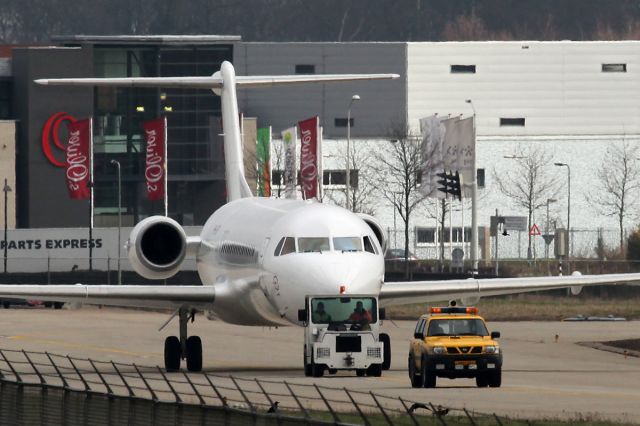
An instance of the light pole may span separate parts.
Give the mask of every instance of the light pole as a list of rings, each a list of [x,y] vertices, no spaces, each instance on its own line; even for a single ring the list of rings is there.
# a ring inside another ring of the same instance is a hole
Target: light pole
[[[547,198],[546,203],[546,225],[545,234],[549,236],[549,204],[552,203],[557,202],[557,199],[551,198]],[[545,258],[549,257],[549,244],[545,239]]]
[[[7,208],[8,192],[12,192],[12,188],[8,185],[6,177],[4,180],[4,185],[3,189],[4,195],[4,273],[8,272],[7,271],[7,261],[8,249],[7,214]]]
[[[346,207],[349,211],[351,206],[350,199],[350,140],[351,118],[351,108],[354,102],[360,100],[360,95],[354,94],[351,99],[348,109],[347,116],[347,143],[346,166]]]
[[[118,233],[117,244],[118,248],[117,253],[118,279],[118,284],[121,285],[122,283],[120,251],[121,251],[121,228],[122,224],[121,219],[121,166],[119,161],[113,159],[109,162],[117,167],[118,189]]]
[[[465,102],[469,104],[473,111],[473,148],[472,175],[471,208],[472,212],[471,219],[471,249],[472,275],[478,275],[478,234],[477,211],[477,187],[476,142],[477,135],[476,124],[476,118],[477,116],[475,107],[472,99],[466,99]]]
[[[570,258],[571,252],[570,247],[571,249],[571,243],[570,218],[571,190],[570,192],[571,186],[571,179],[570,166],[566,163],[559,162],[555,162],[554,165],[561,167],[566,167],[567,169],[568,182],[567,186],[568,190],[567,215],[567,258]]]

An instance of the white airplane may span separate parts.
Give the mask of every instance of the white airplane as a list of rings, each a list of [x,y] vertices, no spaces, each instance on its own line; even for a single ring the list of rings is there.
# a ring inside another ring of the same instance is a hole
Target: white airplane
[[[263,326],[300,324],[297,314],[308,294],[370,294],[379,296],[381,306],[458,299],[475,302],[482,296],[497,295],[572,287],[575,291],[582,286],[634,282],[640,281],[640,274],[500,279],[475,279],[384,283],[384,255],[386,244],[382,227],[373,217],[354,213],[342,208],[317,202],[253,197],[244,175],[236,91],[236,87],[259,87],[285,84],[398,78],[392,74],[348,75],[236,76],[232,65],[224,61],[220,70],[210,77],[123,78],[36,80],[41,85],[170,87],[211,89],[221,97],[224,135],[228,203],[213,213],[204,226],[199,237],[187,237],[181,225],[168,217],[154,216],[143,220],[134,227],[127,243],[128,256],[135,270],[148,279],[166,279],[177,272],[186,256],[195,256],[202,286],[70,285],[0,285],[0,297],[11,297],[133,307],[171,308],[176,311],[163,327],[176,315],[179,319],[179,337],[171,336],[165,340],[165,367],[169,370],[179,370],[181,360],[186,359],[188,371],[199,371],[202,367],[202,345],[199,336],[187,336],[188,319],[193,320],[196,310],[205,311],[222,320],[233,324]]]

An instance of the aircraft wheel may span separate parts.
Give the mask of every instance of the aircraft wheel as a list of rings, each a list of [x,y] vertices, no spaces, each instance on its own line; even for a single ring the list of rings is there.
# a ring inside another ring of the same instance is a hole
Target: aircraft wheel
[[[168,372],[174,372],[180,370],[181,351],[181,347],[179,339],[175,336],[170,336],[165,339],[164,352],[165,370]]]
[[[8,309],[10,308],[10,302],[6,301],[4,301],[2,302],[3,308]]]
[[[372,364],[367,368],[366,372],[367,376],[376,377],[380,377],[382,374],[382,368],[383,370],[382,364]]]
[[[202,370],[202,344],[200,336],[191,336],[186,340],[187,358],[187,367],[188,371],[194,372],[198,372]]]
[[[421,376],[416,369],[414,361],[412,356],[409,356],[408,361],[408,369],[410,381],[413,388],[419,388],[423,387],[423,381]]]
[[[330,369],[328,370],[329,374],[333,375],[337,374],[337,371],[339,370],[335,369]]]
[[[364,369],[358,369],[356,370],[356,374],[358,377],[362,377],[365,376],[366,372],[366,370]]]
[[[47,308],[51,308],[53,305],[53,303],[51,302],[44,302],[44,307]]]
[[[65,302],[53,302],[53,305],[54,309],[61,309],[63,307],[64,303]]]
[[[381,333],[379,336],[379,340],[383,343],[383,357],[382,370],[389,370],[391,365],[391,348],[390,339],[389,335],[385,333]]]
[[[501,369],[498,369],[494,372],[489,374],[487,380],[489,387],[500,387],[501,385]]]

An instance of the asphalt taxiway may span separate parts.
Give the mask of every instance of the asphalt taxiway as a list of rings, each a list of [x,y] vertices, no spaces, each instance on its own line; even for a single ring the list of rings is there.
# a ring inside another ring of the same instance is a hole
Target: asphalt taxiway
[[[369,391],[447,406],[528,418],[590,418],[637,422],[640,418],[640,358],[594,349],[576,343],[581,342],[640,338],[640,322],[495,322],[489,324],[490,329],[500,331],[504,359],[502,387],[478,389],[472,379],[439,379],[436,389],[414,389],[410,387],[406,369],[408,345],[415,323],[407,321],[386,321],[383,328],[392,338],[392,368],[380,378],[359,378],[347,373],[315,379],[304,377],[301,367],[303,332],[299,327],[266,328],[233,326],[199,316],[189,327],[189,334],[202,336],[204,351],[204,370],[220,374],[271,379],[283,378],[290,382],[311,383]],[[164,337],[177,333],[177,322],[173,322],[160,333],[157,329],[168,319],[169,313],[109,308],[85,307],[80,310],[32,308],[0,309],[0,348],[43,352],[142,365],[162,365]]]

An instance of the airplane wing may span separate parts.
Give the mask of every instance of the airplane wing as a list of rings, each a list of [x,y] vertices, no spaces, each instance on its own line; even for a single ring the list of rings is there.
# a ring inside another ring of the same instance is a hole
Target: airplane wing
[[[130,87],[192,88],[199,89],[221,89],[223,85],[223,80],[217,71],[213,76],[207,77],[143,77],[121,78],[76,78],[42,79],[35,80],[36,84],[55,86],[83,86]],[[323,75],[297,75],[275,76],[235,76],[236,86],[240,88],[270,87],[271,86],[310,83],[342,82],[364,80],[394,79],[399,78],[399,74],[327,74]]]
[[[567,288],[571,288],[574,294],[578,294],[583,286],[624,284],[640,284],[640,273],[591,275],[582,275],[577,272],[570,276],[558,277],[554,276],[548,277],[505,278],[483,279],[466,279],[431,281],[389,282],[383,284],[379,298],[382,306],[400,305],[433,301],[441,301],[465,298],[471,299],[482,297]]]
[[[212,308],[215,297],[215,290],[213,286],[183,286],[137,285],[0,285],[0,298],[36,299],[46,301],[74,302],[98,305],[159,308],[175,309],[184,305],[205,310]]]

